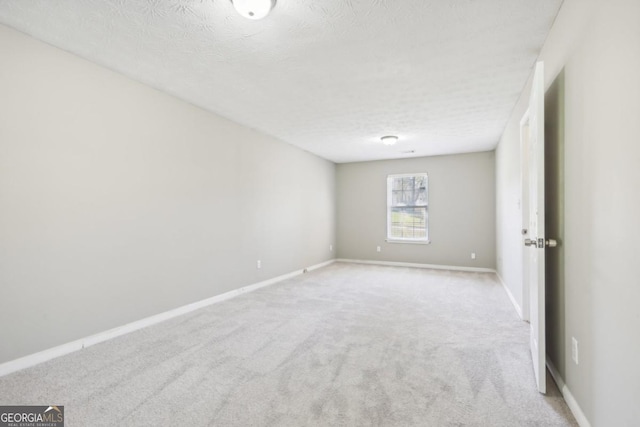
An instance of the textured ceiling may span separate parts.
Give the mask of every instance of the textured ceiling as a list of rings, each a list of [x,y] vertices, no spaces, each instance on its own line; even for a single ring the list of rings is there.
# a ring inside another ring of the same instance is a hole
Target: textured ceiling
[[[247,126],[259,130],[335,162],[358,161],[491,150],[495,147],[510,113],[528,77],[562,0],[278,0],[274,10],[265,20],[253,21],[238,16],[229,0],[0,0],[0,22]],[[381,145],[379,137],[390,134],[399,135],[400,141],[392,147]]]

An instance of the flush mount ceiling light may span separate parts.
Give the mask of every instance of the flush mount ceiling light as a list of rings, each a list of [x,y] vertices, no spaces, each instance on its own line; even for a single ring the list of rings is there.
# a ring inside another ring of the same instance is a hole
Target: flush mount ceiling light
[[[398,137],[389,135],[390,136],[385,136],[381,137],[381,142],[385,145],[391,146],[392,145],[396,144],[398,140]]]
[[[273,8],[275,6],[276,0],[231,0],[232,4],[239,14],[246,18],[256,20],[261,19],[267,16]]]

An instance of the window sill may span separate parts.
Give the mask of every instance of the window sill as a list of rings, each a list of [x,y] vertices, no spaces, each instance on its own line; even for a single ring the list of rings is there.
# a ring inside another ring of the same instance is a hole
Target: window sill
[[[386,239],[386,242],[389,243],[411,244],[423,245],[427,245],[431,244],[431,240],[424,241],[426,240],[406,240],[390,239]]]

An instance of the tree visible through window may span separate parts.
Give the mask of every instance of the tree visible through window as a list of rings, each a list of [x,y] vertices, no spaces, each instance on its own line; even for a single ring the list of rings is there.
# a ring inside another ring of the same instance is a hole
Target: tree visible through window
[[[387,239],[393,241],[428,242],[428,178],[426,172],[417,174],[389,175],[387,179]]]

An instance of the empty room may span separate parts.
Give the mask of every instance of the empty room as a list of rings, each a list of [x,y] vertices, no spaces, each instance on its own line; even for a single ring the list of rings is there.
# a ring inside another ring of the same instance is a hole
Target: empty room
[[[640,241],[640,0],[0,0],[0,426],[533,426],[640,427],[640,257],[637,246]]]

